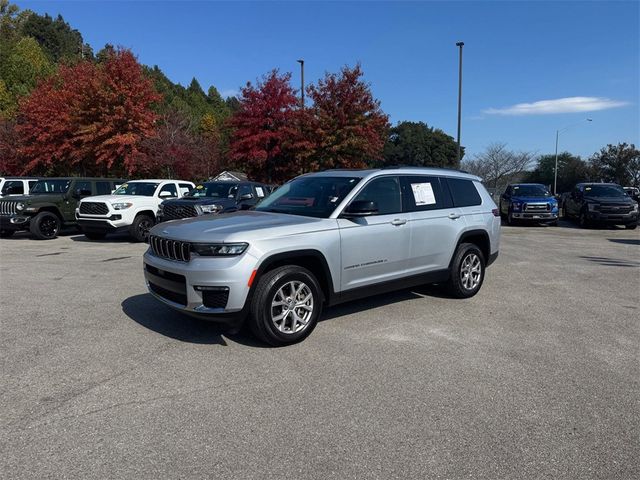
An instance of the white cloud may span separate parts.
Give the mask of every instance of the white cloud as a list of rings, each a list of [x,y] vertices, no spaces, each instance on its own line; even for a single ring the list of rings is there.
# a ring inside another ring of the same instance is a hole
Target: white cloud
[[[512,116],[527,115],[556,114],[596,111],[627,106],[629,102],[614,100],[603,97],[567,97],[565,98],[547,100],[543,100],[531,103],[522,103],[502,108],[490,108],[483,111],[483,113],[493,115],[508,115]]]

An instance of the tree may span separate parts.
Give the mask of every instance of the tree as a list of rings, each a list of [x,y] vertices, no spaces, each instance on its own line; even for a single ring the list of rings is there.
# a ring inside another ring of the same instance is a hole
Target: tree
[[[72,29],[68,23],[59,15],[54,19],[48,15],[43,16],[33,13],[23,22],[22,29],[22,35],[34,38],[41,46],[52,62],[57,62],[64,60],[68,60],[82,58],[91,58],[92,54],[91,47],[83,42],[82,36],[78,30]]]
[[[51,169],[68,172],[78,169],[85,173],[124,175],[145,169],[146,154],[141,148],[142,139],[154,135],[154,126],[157,116],[150,107],[162,98],[154,91],[151,81],[144,76],[141,67],[131,52],[127,50],[117,50],[103,65],[84,61],[71,66],[61,66],[58,73],[41,83],[20,106],[18,131],[22,139],[21,153],[30,160],[25,171],[45,171]]]
[[[591,173],[589,165],[578,156],[574,156],[568,152],[563,152],[558,155],[557,192],[565,192],[571,190],[575,184],[590,179]],[[554,184],[555,154],[538,156],[536,167],[526,174],[524,178],[526,182],[539,183],[549,186]]]
[[[19,139],[16,131],[14,121],[0,118],[0,175],[17,175],[22,171],[23,167],[18,152]]]
[[[609,144],[591,157],[591,164],[598,179],[609,182],[614,182],[624,186],[640,186],[640,151],[636,148],[634,144],[621,143],[617,145]]]
[[[400,165],[446,167],[456,168],[459,166],[457,156],[457,145],[454,139],[439,129],[435,129],[422,122],[416,122],[404,121],[391,128],[384,149],[384,165]]]
[[[301,130],[297,116],[298,100],[290,83],[290,74],[279,74],[278,70],[273,70],[254,86],[250,82],[241,90],[240,109],[230,118],[230,125],[233,130],[229,151],[230,160],[246,172],[250,178],[271,183],[286,181],[292,176],[301,172],[297,153],[310,147],[302,137]]]
[[[309,118],[309,134],[314,146],[311,169],[345,168],[360,168],[382,160],[383,156],[383,149],[389,125],[387,115],[382,112],[379,101],[374,98],[369,85],[362,80],[363,73],[359,65],[353,68],[343,67],[339,75],[327,73],[316,85],[310,85],[307,90],[309,96],[313,101]]]
[[[488,146],[484,152],[475,156],[474,160],[469,160],[462,162],[461,168],[467,171],[482,178],[485,184],[496,189],[512,182],[519,180],[531,165],[534,154],[530,152],[516,152],[508,150],[506,144],[500,143],[495,143]]]

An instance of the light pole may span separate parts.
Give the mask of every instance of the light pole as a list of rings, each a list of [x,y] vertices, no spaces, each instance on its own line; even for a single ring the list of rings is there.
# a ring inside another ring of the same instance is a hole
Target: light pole
[[[561,129],[556,130],[555,154],[554,182],[553,194],[556,195],[557,193],[557,184],[558,162],[558,151],[559,133],[563,132],[574,126],[580,124],[584,121],[592,122],[592,118],[586,118],[586,119],[567,126]]]
[[[297,62],[300,63],[301,73],[301,109],[304,109],[305,104],[304,97],[304,60],[302,59],[298,59]]]
[[[456,45],[459,49],[459,74],[458,97],[458,107],[457,130],[457,161],[459,165],[461,158],[461,146],[460,142],[461,130],[461,108],[462,86],[462,54],[464,42],[457,42]]]

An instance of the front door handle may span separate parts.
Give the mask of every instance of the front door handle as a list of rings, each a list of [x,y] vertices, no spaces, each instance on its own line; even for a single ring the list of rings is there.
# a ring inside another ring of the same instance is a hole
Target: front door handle
[[[460,218],[461,215],[456,213],[450,213],[448,216],[448,218],[454,220]]]
[[[403,225],[407,223],[407,220],[405,219],[394,219],[391,223],[392,225],[397,226]]]

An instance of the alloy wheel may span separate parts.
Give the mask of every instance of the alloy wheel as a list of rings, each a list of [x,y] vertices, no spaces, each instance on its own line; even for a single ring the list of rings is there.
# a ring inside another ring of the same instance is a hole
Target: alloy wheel
[[[461,283],[466,290],[473,290],[478,286],[481,280],[482,266],[479,256],[475,253],[470,253],[466,255],[461,263],[460,272]]]
[[[58,227],[57,222],[54,218],[50,217],[45,217],[40,223],[39,227],[42,234],[47,237],[55,237],[57,233]]]
[[[314,298],[310,287],[303,282],[299,281],[290,281],[281,286],[276,292],[272,299],[270,311],[272,322],[279,332],[286,334],[292,334],[300,332],[306,328],[312,316],[314,307]]]

